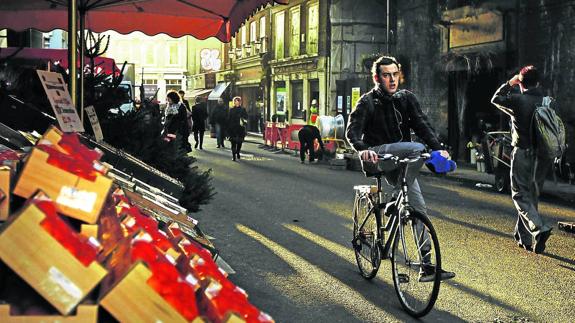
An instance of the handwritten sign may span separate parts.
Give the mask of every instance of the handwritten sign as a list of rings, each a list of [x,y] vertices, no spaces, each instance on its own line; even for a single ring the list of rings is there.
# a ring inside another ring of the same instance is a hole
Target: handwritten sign
[[[37,70],[40,79],[56,117],[60,127],[63,132],[84,132],[84,127],[73,104],[65,82],[59,73]]]
[[[103,141],[103,135],[99,122],[94,106],[87,106],[86,108],[85,106],[85,111],[88,117],[93,130],[96,141],[99,142]]]

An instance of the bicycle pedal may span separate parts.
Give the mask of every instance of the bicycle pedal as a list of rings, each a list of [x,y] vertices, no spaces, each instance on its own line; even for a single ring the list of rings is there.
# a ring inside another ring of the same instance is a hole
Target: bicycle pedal
[[[408,275],[406,274],[398,274],[398,280],[400,284],[409,283],[410,281],[410,279]]]

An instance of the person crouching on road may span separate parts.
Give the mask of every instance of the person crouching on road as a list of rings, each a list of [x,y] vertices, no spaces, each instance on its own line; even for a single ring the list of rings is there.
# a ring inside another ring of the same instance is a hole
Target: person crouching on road
[[[305,125],[300,129],[298,133],[298,137],[300,145],[300,159],[302,164],[304,163],[306,151],[309,153],[309,161],[310,163],[314,162],[315,158],[315,153],[314,149],[315,145],[315,141],[317,140],[320,146],[320,154],[318,159],[322,160],[324,150],[324,146],[322,141],[320,132],[318,128],[314,126],[310,125]]]
[[[238,96],[233,98],[233,106],[230,110],[228,114],[228,120],[227,122],[229,139],[231,143],[232,156],[232,160],[235,161],[240,159],[242,155],[240,155],[242,144],[246,135],[246,126],[248,115],[246,110],[241,106],[242,102],[242,98]]]
[[[512,125],[512,143],[513,149],[511,157],[511,195],[518,214],[514,235],[516,241],[519,247],[538,253],[544,252],[546,242],[550,235],[552,227],[545,222],[538,211],[538,205],[539,193],[543,187],[545,178],[552,165],[552,159],[538,157],[534,150],[535,146],[533,139],[532,119],[537,105],[541,103],[544,96],[539,85],[540,76],[537,68],[529,65],[521,69],[520,73],[514,76],[497,90],[491,101],[495,106],[511,117]],[[521,91],[515,94],[513,90],[517,86]]]

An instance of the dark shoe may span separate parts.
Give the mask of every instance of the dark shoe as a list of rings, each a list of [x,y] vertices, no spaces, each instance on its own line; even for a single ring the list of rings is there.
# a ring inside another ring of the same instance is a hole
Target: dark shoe
[[[549,238],[551,234],[551,230],[549,230],[539,234],[535,239],[534,248],[533,246],[533,251],[537,254],[543,253],[546,247],[546,243]]]
[[[241,158],[239,153],[236,154],[238,160],[242,159]]]
[[[196,148],[197,150],[198,146],[198,144],[197,142],[194,146],[194,148]]]
[[[302,164],[306,163],[304,161],[300,161],[301,165]]]
[[[199,149],[202,150],[203,150],[203,147],[200,146]]]
[[[434,280],[435,272],[435,266],[425,266],[425,265],[420,268],[419,278],[419,282],[431,282]],[[442,281],[454,278],[455,277],[455,273],[453,272],[449,272],[442,269],[441,268],[440,275],[440,280]]]
[[[220,148],[220,145],[217,145],[217,148]]]
[[[235,155],[232,159],[234,161],[236,161]]]
[[[525,245],[521,243],[517,242],[517,243],[519,247],[524,249],[529,252],[532,252],[533,250],[532,245]]]

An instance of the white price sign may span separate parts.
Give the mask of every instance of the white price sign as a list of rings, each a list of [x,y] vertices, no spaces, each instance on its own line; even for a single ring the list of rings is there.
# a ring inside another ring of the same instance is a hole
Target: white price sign
[[[63,132],[84,132],[84,127],[72,102],[67,86],[62,77],[59,73],[37,70],[40,79],[59,124],[60,127]]]

